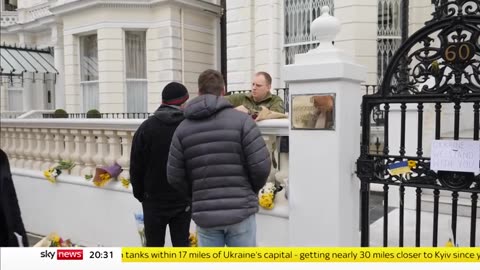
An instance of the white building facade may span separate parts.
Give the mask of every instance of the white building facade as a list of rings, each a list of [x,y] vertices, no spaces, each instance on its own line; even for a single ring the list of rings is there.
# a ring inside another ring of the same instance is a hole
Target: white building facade
[[[14,106],[6,100],[2,100],[2,111],[14,108],[21,111],[61,108],[70,113],[77,112],[86,112],[91,109],[96,109],[102,112],[151,112],[157,108],[161,100],[161,91],[168,82],[177,81],[184,83],[192,94],[196,93],[196,80],[202,71],[209,68],[219,69],[219,36],[221,8],[216,1],[169,1],[151,0],[129,1],[27,1],[7,1],[2,1],[2,42],[8,45],[16,45],[22,47],[53,48],[55,66],[59,73],[55,84],[54,103],[51,107],[33,102],[25,102],[20,106]],[[23,89],[24,96],[31,96],[31,87],[22,82],[17,88]],[[3,84],[2,91],[8,92],[12,85]]]
[[[335,17],[339,19],[341,24],[341,31],[335,41],[335,45],[354,56],[356,62],[368,67],[368,76],[366,84],[376,85],[384,71],[389,60],[400,44],[401,38],[401,8],[402,0],[267,0],[260,1],[246,0],[227,1],[227,25],[228,90],[250,89],[250,74],[260,70],[270,72],[273,78],[273,88],[285,87],[284,79],[279,71],[283,65],[294,63],[294,54],[303,53],[319,45],[310,33],[310,24],[316,17],[320,16],[321,7],[326,5],[330,7]],[[409,34],[413,33],[421,27],[430,18],[433,8],[430,0],[409,1]]]
[[[151,112],[158,106],[163,86],[170,81],[178,81],[184,83],[193,95],[196,91],[196,81],[199,73],[208,68],[220,69],[221,62],[220,19],[222,12],[220,0],[204,1],[162,1],[158,0],[118,1],[90,0],[86,1],[64,0],[3,0],[2,4],[1,29],[2,43],[53,49],[55,66],[59,73],[55,81],[55,88],[50,103],[39,104],[27,86],[16,86],[16,90],[23,89],[27,97],[21,105],[9,104],[8,99],[2,98],[2,111],[63,108],[70,112],[86,112],[91,109],[97,109],[101,112]],[[327,4],[342,24],[342,29],[335,41],[336,45],[354,56],[356,61],[369,69],[366,84],[376,85],[380,79],[390,58],[401,43],[401,0],[270,0],[266,1],[242,0],[226,1],[227,82],[229,91],[250,89],[251,75],[260,70],[268,72],[273,76],[273,88],[286,87],[280,71],[282,65],[294,63],[294,55],[305,52],[318,45],[310,33],[309,26],[312,20],[319,16],[321,7]],[[409,34],[419,29],[430,16],[432,10],[431,1],[427,0],[409,1]]]

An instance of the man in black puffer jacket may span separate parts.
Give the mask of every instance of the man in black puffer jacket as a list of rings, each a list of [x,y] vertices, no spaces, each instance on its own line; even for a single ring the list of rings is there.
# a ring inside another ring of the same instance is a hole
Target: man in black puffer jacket
[[[184,196],[168,184],[166,173],[167,160],[172,137],[177,127],[184,119],[182,108],[189,96],[186,88],[180,83],[172,82],[167,85],[162,92],[162,104],[150,118],[143,122],[134,135],[131,152],[130,167],[131,181],[135,198],[142,202],[144,217],[146,244],[150,247],[164,247],[166,226],[169,225],[172,246],[183,247],[189,246],[189,230],[191,218],[190,203]]]
[[[179,125],[172,140],[167,168],[168,182],[192,200],[192,217],[197,226],[199,246],[256,246],[256,231],[255,214],[258,210],[257,192],[264,186],[270,172],[271,162],[269,154],[259,129],[251,117],[247,114],[234,110],[232,105],[222,96],[224,92],[224,81],[222,76],[219,72],[212,70],[206,70],[199,76],[198,83],[200,96],[192,100],[185,109],[186,120]]]

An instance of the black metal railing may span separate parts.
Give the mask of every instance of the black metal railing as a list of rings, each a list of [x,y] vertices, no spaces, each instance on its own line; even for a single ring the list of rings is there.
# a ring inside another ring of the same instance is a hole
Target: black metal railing
[[[434,1],[435,8],[434,18],[405,41],[392,58],[376,94],[363,95],[362,104],[362,123],[361,154],[357,161],[357,175],[361,182],[361,246],[370,246],[370,195],[371,185],[383,186],[383,246],[443,246],[450,237],[455,244],[474,247],[479,245],[477,212],[480,189],[480,175],[477,168],[466,168],[460,171],[452,164],[463,161],[461,155],[452,155],[447,162],[436,168],[432,166],[432,160],[437,157],[430,142],[434,140],[447,140],[447,136],[454,141],[480,141],[480,79],[478,71],[478,35],[480,24],[480,0],[468,1]],[[383,110],[383,141],[372,141],[372,112],[377,108]],[[399,197],[396,213],[388,213],[393,199],[388,195],[394,193]],[[463,127],[473,127],[473,131],[460,136]],[[409,223],[414,223],[414,233],[409,233],[405,226]],[[399,166],[404,168],[404,172],[394,172]],[[394,231],[399,242],[392,241]],[[430,125],[423,125],[427,121],[431,121]],[[432,224],[427,229],[425,224]]]
[[[375,106],[372,112],[372,117],[373,123],[377,126],[383,126],[384,124],[384,111],[379,107],[381,106]],[[364,85],[365,89],[365,94],[368,95],[372,95],[377,93],[378,91],[378,86],[376,85],[370,85],[366,84]]]
[[[44,114],[43,113],[43,118],[61,118],[78,119],[89,118],[93,119],[97,118],[106,119],[145,119],[149,117],[153,113],[144,112],[140,112],[138,113],[100,113],[99,115],[91,116],[87,115],[87,113],[68,113],[65,115],[56,115],[52,113]]]

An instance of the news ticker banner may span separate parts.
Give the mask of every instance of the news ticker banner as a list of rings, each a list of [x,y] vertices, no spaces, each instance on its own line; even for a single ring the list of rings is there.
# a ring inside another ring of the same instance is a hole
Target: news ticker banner
[[[244,269],[248,266],[249,270],[263,269],[267,266],[272,266],[277,270],[294,268],[297,270],[306,269],[320,269],[324,266],[328,269],[336,269],[338,265],[344,265],[343,269],[365,269],[384,269],[385,264],[392,269],[402,265],[412,269],[463,269],[480,269],[480,248],[346,248],[296,247],[272,248],[268,247],[246,248],[111,248],[0,248],[0,270],[23,270],[27,269],[44,270],[68,270],[101,269],[129,270],[158,269],[159,266],[168,266],[168,269],[215,269],[225,269],[226,265],[230,268]],[[454,262],[456,267],[451,268]]]
[[[287,248],[255,247],[257,248],[138,248],[122,248],[122,262],[126,263],[131,262],[204,262],[212,263],[219,262],[251,262],[274,263],[286,263],[290,262],[301,263],[317,263],[334,262],[338,263],[373,262],[393,263],[394,262],[431,262],[480,263],[480,248],[305,248],[301,247]]]

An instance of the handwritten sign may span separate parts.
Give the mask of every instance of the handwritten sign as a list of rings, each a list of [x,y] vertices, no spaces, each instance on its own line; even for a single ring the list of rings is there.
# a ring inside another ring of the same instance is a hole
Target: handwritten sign
[[[476,173],[480,172],[480,141],[458,140],[432,140],[431,163],[431,169],[435,171],[439,170],[444,171],[471,172]]]

